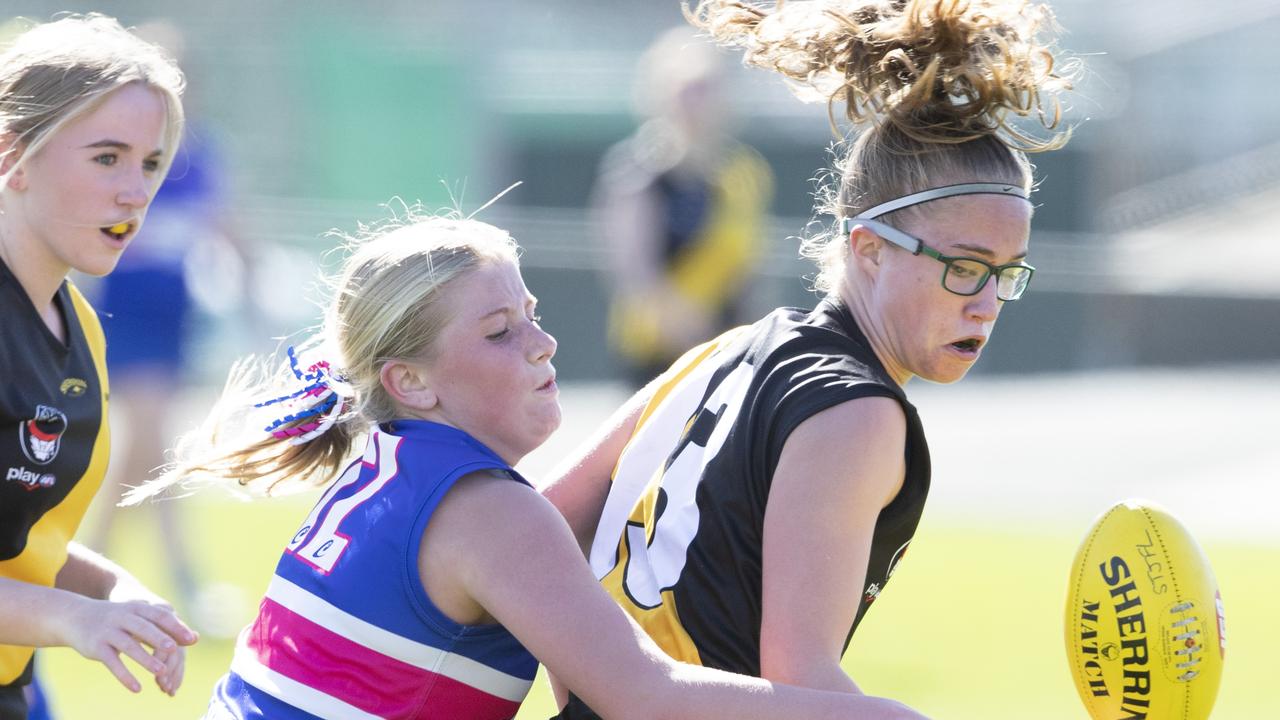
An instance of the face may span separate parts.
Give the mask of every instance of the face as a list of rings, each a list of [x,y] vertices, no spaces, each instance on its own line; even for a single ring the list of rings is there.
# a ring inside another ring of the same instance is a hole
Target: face
[[[140,84],[129,84],[110,93],[94,109],[59,128],[33,156],[27,158],[11,177],[5,193],[5,210],[9,219],[4,229],[32,260],[62,275],[71,268],[98,277],[111,271],[141,225],[148,206],[162,179],[159,170],[166,150],[163,146],[167,122],[167,108],[160,94]]]
[[[941,282],[946,265],[933,258],[914,254],[882,241],[877,264],[870,266],[862,259],[858,263],[872,274],[862,300],[868,306],[868,335],[889,372],[902,383],[914,375],[945,384],[961,379],[977,360],[992,332],[1003,303],[996,296],[996,281],[993,276],[975,296],[960,296],[943,289]],[[931,203],[901,228],[945,255],[976,258],[996,266],[1026,259],[1032,210],[1029,203],[1019,198],[994,195],[973,195],[942,199]]]
[[[435,342],[435,356],[426,363],[427,377],[438,403],[425,417],[462,429],[488,446],[511,465],[546,440],[559,425],[561,416],[554,368],[550,362],[558,346],[555,339],[539,327],[535,299],[527,290],[516,264],[508,261],[493,261],[451,281],[441,300],[450,319]]]

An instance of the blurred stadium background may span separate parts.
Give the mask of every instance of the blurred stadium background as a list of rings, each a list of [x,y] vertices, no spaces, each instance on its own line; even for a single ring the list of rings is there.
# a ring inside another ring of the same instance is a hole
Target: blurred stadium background
[[[1071,554],[1094,515],[1116,500],[1139,494],[1166,505],[1200,538],[1217,569],[1227,609],[1230,654],[1216,718],[1280,717],[1280,701],[1266,689],[1280,632],[1267,599],[1280,585],[1280,525],[1274,518],[1280,478],[1280,237],[1280,96],[1270,88],[1280,73],[1280,7],[1269,1],[1056,0],[1066,49],[1084,57],[1088,71],[1067,113],[1077,132],[1067,149],[1035,159],[1042,179],[1030,260],[1038,267],[1034,292],[1003,315],[1000,331],[972,377],[953,389],[912,383],[935,453],[934,496],[912,557],[850,648],[848,666],[867,691],[893,695],[939,718],[1083,718],[1063,657],[1060,618]],[[96,3],[6,0],[0,14],[46,20],[59,11],[101,11],[134,25],[167,18],[185,32],[190,112],[222,150],[232,179],[231,219],[254,251],[252,302],[234,302],[218,277],[201,289],[212,301],[198,324],[199,343],[184,402],[197,416],[233,356],[275,349],[273,339],[315,322],[315,267],[332,242],[323,232],[382,217],[390,197],[475,209],[517,180],[524,183],[480,216],[511,231],[525,248],[525,276],[561,349],[556,362],[565,391],[567,425],[527,465],[536,475],[592,428],[625,393],[604,343],[603,243],[586,221],[583,209],[601,153],[633,129],[629,90],[638,53],[660,32],[683,21],[676,2],[538,0],[178,3],[149,0]],[[799,103],[770,74],[739,69],[731,56],[731,98],[740,137],[763,153],[777,175],[770,254],[754,284],[752,315],[780,304],[811,304],[793,239],[810,219],[812,180],[832,139],[823,108]],[[229,623],[247,621],[279,552],[310,498],[247,506],[207,496],[186,501],[200,569]],[[193,652],[188,680],[177,700],[128,696],[101,670],[58,649],[45,654],[45,669],[63,719],[195,717],[230,656],[231,642],[210,640]],[[162,587],[166,581],[153,562],[159,540],[144,512],[122,526],[117,559]],[[544,696],[520,717],[546,717]]]

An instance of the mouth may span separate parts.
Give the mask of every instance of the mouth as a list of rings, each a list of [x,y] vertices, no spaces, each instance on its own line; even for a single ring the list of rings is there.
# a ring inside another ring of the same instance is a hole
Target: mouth
[[[558,387],[556,384],[556,380],[554,375],[544,383],[536,388],[535,392],[542,393],[549,393],[557,391]]]
[[[986,338],[979,336],[971,336],[951,343],[948,347],[961,356],[969,358],[976,358],[979,354],[982,347],[985,343]]]
[[[117,243],[123,243],[135,230],[137,226],[135,221],[130,220],[120,222],[110,226],[106,226],[99,228],[102,233]]]

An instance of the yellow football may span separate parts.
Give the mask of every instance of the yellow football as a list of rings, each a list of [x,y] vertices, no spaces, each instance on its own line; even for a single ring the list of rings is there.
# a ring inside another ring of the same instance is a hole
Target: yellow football
[[[1217,694],[1225,655],[1225,630],[1222,601],[1210,563],[1185,527],[1164,509],[1142,500],[1127,500],[1108,509],[1094,523],[1077,552],[1072,565],[1065,617],[1065,640],[1074,684],[1093,720],[1202,720],[1209,717]]]

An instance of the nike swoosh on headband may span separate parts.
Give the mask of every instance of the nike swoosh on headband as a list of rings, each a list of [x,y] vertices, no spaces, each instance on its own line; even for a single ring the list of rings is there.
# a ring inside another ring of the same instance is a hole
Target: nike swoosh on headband
[[[872,219],[907,207],[942,198],[962,195],[983,194],[1011,195],[1029,201],[1029,193],[1020,186],[1001,183],[965,183],[938,187],[900,197],[875,206],[851,218],[842,218],[842,232],[846,234],[850,232],[855,221],[859,219]]]

